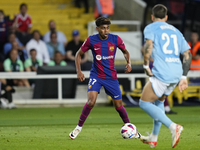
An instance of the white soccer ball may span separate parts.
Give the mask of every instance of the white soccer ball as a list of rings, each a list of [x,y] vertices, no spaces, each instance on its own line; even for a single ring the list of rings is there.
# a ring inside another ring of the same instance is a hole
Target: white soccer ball
[[[121,134],[124,139],[129,139],[136,138],[138,135],[137,129],[135,125],[130,123],[125,123],[127,124],[123,125],[120,131]]]

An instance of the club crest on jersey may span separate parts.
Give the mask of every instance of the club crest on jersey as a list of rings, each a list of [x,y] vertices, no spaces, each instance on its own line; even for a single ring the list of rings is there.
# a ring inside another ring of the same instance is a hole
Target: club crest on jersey
[[[109,49],[111,51],[115,50],[114,49],[114,46],[110,46]]]
[[[92,87],[92,85],[88,85],[90,86],[87,88],[91,89]]]

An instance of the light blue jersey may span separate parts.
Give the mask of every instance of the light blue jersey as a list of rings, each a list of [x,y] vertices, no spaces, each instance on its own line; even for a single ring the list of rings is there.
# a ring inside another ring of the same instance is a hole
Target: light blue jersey
[[[151,56],[154,60],[153,65],[152,72],[156,78],[165,83],[178,83],[181,77],[183,72],[182,65],[180,58],[180,54],[191,48],[188,44],[180,31],[173,26],[168,24],[169,23],[159,21],[155,21],[157,22],[152,23],[145,27],[144,31],[144,35],[145,39],[149,39],[153,41],[153,48]]]

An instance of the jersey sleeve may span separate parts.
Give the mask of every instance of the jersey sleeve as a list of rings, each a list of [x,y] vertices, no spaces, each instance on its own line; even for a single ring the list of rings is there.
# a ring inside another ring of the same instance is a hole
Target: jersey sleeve
[[[189,45],[183,36],[182,35],[182,40],[181,44],[182,42],[181,47],[181,54],[182,54],[186,51],[191,49]]]
[[[48,66],[55,66],[55,62],[51,60],[47,65]]]
[[[66,52],[73,49],[73,47],[71,43],[73,42],[69,42],[66,46],[65,49]]]
[[[19,17],[19,13],[16,18],[16,26],[18,29],[20,21]]]
[[[29,28],[32,27],[32,20],[30,16],[28,18],[29,23],[28,21],[28,26]]]
[[[43,66],[43,61],[42,60],[38,60],[39,64],[39,66]]]
[[[67,66],[66,62],[65,61],[61,61],[60,66]]]
[[[3,64],[5,72],[6,71],[7,73],[7,71],[11,71],[11,61],[8,59],[6,59]]]
[[[88,37],[82,45],[81,48],[83,52],[84,52],[88,51],[91,47],[90,41],[90,37]]]
[[[144,38],[145,42],[147,38],[148,39],[154,41],[154,35],[152,31],[151,26],[150,27],[149,25],[145,27],[144,32]]]
[[[117,47],[122,50],[125,50],[125,45],[122,39],[118,36],[117,37]]]
[[[24,69],[23,64],[21,60],[19,60],[19,66],[20,64],[19,69],[19,71],[24,71]]]
[[[25,60],[24,65],[25,68],[30,67],[32,65],[30,59],[26,59],[28,60]]]

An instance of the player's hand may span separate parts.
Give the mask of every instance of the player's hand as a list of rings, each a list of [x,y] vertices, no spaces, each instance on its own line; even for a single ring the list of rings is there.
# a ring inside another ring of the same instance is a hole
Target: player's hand
[[[125,67],[125,73],[127,73],[131,72],[132,69],[131,64],[128,63]]]
[[[187,79],[181,79],[178,86],[179,86],[179,90],[181,93],[186,89],[187,89],[188,86]]]
[[[78,80],[82,82],[83,80],[84,82],[85,78],[84,74],[80,71],[81,72],[77,72],[77,76]]]
[[[144,69],[145,72],[148,76],[152,77],[150,76],[154,76],[153,75],[150,68],[146,68],[148,69]]]

